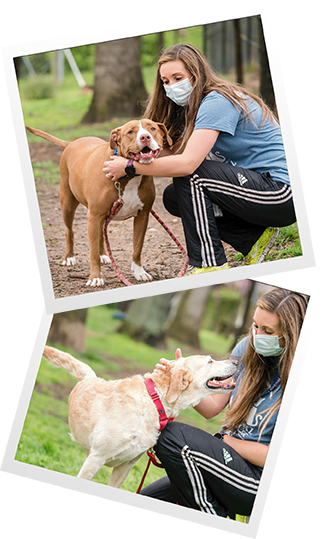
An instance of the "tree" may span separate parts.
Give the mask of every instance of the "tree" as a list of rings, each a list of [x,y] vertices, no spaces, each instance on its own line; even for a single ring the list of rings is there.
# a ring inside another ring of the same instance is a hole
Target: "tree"
[[[206,305],[211,289],[210,287],[205,287],[184,291],[181,295],[180,301],[176,313],[175,317],[169,325],[167,336],[175,339],[179,342],[181,342],[199,349],[199,331],[203,315],[204,315]]]
[[[166,322],[168,318],[171,306],[171,301],[174,295],[173,293],[169,293],[145,298],[136,299],[131,302],[128,309],[126,319],[121,328],[121,332],[125,332],[133,338],[137,339],[157,348],[162,348],[165,346],[166,326]]]
[[[102,43],[96,45],[95,62],[94,74],[95,74],[93,98],[89,109],[81,122],[88,123],[105,121],[114,117],[127,117],[129,118],[141,116],[143,112],[143,105],[147,96],[142,76],[140,58],[140,37],[134,37],[125,39]]]
[[[87,314],[87,309],[80,309],[71,311],[54,314],[48,337],[48,342],[55,344],[60,344],[70,348],[76,352],[80,352],[84,350],[85,344],[85,325]]]
[[[235,48],[235,61],[236,75],[236,79],[237,83],[242,84],[243,84],[243,66],[242,57],[241,42],[241,38],[240,19],[235,19],[233,22],[234,26]]]
[[[276,114],[277,112],[276,104],[269,63],[266,47],[263,30],[261,18],[258,16],[259,32],[259,42],[260,82],[260,86],[259,90],[261,95],[263,99],[274,113]]]

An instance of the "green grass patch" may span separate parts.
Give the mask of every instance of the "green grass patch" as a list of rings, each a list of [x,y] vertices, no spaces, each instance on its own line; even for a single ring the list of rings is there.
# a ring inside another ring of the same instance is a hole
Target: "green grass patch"
[[[279,229],[279,234],[277,239],[274,245],[267,256],[265,257],[265,261],[271,261],[295,257],[302,256],[302,250],[297,223]],[[241,253],[237,253],[237,254],[234,258],[235,261],[243,261],[244,257]]]
[[[60,175],[59,168],[56,164],[51,161],[44,162],[37,162],[33,163],[33,167],[34,177],[45,181],[50,183],[55,186],[59,186],[60,180]]]
[[[79,124],[90,105],[92,97],[92,93],[80,89],[71,73],[67,73],[63,85],[59,86],[52,84],[55,89],[54,97],[50,99],[46,98],[35,99],[27,97],[31,77],[22,78],[19,82],[19,88],[24,116],[25,124],[51,133],[63,138],[56,134],[72,125]],[[93,74],[90,72],[85,75],[87,81],[93,81]],[[30,140],[40,140],[37,136]]]
[[[297,223],[291,225],[286,227],[280,228],[278,237],[273,248],[272,249],[265,259],[267,261],[276,260],[300,256],[302,256],[302,250]]]
[[[23,95],[26,100],[33,100],[50,99],[54,97],[56,92],[56,87],[53,83],[53,78],[49,75],[35,75],[24,79],[23,88]]]

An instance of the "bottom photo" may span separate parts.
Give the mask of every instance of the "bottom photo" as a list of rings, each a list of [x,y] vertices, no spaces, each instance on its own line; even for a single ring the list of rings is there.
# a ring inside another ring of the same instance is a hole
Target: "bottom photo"
[[[45,344],[14,457],[17,462],[138,494],[145,500],[152,498],[164,505],[173,504],[218,517],[240,521],[248,525],[268,461],[268,455],[289,382],[289,376],[309,300],[305,294],[250,280],[233,282],[55,314],[52,320]]]

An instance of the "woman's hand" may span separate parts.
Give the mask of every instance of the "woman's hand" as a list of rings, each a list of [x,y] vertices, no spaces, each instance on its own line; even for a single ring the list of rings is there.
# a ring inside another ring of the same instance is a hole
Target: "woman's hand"
[[[172,360],[170,361],[164,358],[162,358],[160,359],[160,363],[156,364],[154,371],[156,372],[159,370],[166,370],[167,367],[171,365],[174,361],[181,358],[182,357],[182,353],[180,348],[179,347],[176,351],[175,356],[175,360]]]
[[[115,155],[110,157],[111,161],[108,161],[104,162],[104,167],[102,170],[105,174],[107,178],[113,181],[115,181],[125,175],[125,168],[127,164],[127,160],[124,158],[120,156],[115,156]]]

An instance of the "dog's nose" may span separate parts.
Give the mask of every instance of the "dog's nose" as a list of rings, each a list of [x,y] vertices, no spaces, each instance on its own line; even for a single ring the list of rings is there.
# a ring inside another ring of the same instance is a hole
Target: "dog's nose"
[[[142,143],[146,143],[150,142],[151,138],[151,136],[148,132],[147,134],[144,134],[140,135],[140,140]]]
[[[232,363],[237,366],[239,363],[240,362],[236,360],[232,360]]]

